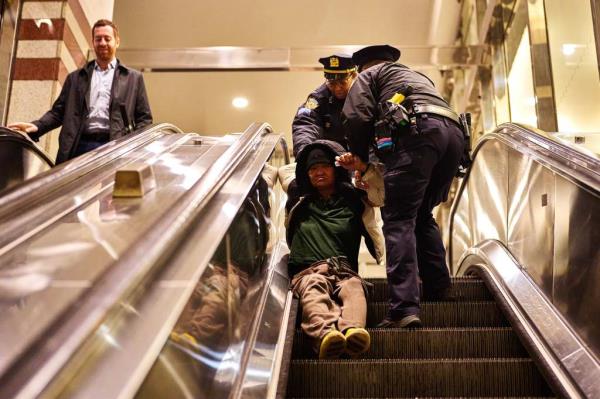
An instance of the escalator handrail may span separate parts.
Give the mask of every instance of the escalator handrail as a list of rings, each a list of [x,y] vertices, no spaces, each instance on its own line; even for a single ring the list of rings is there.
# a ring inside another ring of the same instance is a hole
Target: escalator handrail
[[[535,158],[541,161],[555,171],[573,181],[583,184],[595,192],[600,192],[600,159],[587,152],[572,147],[556,139],[544,131],[534,128],[522,125],[511,123],[506,123],[499,126],[489,138],[484,135],[481,139],[490,139],[497,134],[504,142],[509,137],[511,146],[521,152],[525,152],[522,144],[526,144],[530,154],[534,149],[535,153]],[[523,141],[518,140],[523,137]],[[535,150],[536,146],[539,150]]]
[[[558,396],[574,398],[585,397],[600,397],[600,363],[594,354],[571,329],[560,313],[546,298],[535,282],[531,279],[503,244],[496,240],[485,240],[465,252],[459,261],[457,276],[475,273],[484,279],[498,302],[505,310],[513,326],[537,361],[548,381]]]
[[[51,168],[55,166],[48,154],[39,147],[30,139],[23,134],[14,131],[8,128],[4,127],[0,127],[0,141],[11,141],[16,142],[20,144],[25,147],[36,155],[36,156],[47,164],[47,166]]]
[[[244,132],[207,170],[203,176],[171,207],[100,277],[98,281],[74,307],[63,312],[64,320],[60,317],[44,335],[44,342],[61,342],[60,349],[41,351],[34,346],[29,348],[20,365],[21,373],[8,379],[4,384],[8,392],[40,392],[60,371],[87,339],[94,332],[111,309],[118,305],[121,299],[128,297],[143,280],[160,266],[164,260],[163,254],[172,252],[203,208],[219,190],[259,140],[264,136],[273,133],[272,128],[266,123],[253,123]]]
[[[32,203],[37,201],[67,184],[72,182],[95,169],[145,143],[153,140],[160,134],[184,133],[173,124],[162,123],[148,126],[133,133],[111,142],[92,153],[85,154],[70,161],[61,164],[5,191],[0,198],[0,220],[7,216],[13,215],[20,210],[30,208]]]
[[[505,123],[500,125],[500,127],[508,125],[512,127],[523,131],[527,133],[534,133],[541,138],[542,141],[548,144],[559,148],[561,152],[566,152],[571,156],[575,156],[580,158],[594,161],[596,164],[600,163],[600,159],[599,155],[588,149],[580,145],[577,145],[562,138],[565,134],[560,132],[554,133],[548,133],[538,128],[523,124],[517,123]],[[580,133],[584,136],[588,133]]]
[[[283,136],[280,141],[280,144],[282,148],[282,151],[284,155],[284,162],[286,165],[290,163],[289,147],[288,146],[287,142]]]
[[[269,267],[264,290],[256,307],[257,311],[254,319],[251,324],[249,338],[242,360],[239,373],[233,386],[231,398],[240,398],[245,397],[244,389],[253,384],[249,383],[250,378],[248,373],[249,365],[253,364],[253,369],[258,368],[258,363],[265,368],[267,357],[256,352],[256,340],[261,328],[265,326],[264,320],[269,300],[273,301],[273,297],[279,297],[278,291],[286,290],[289,284],[289,277],[287,273],[287,260],[283,260],[281,254],[289,254],[289,249],[284,237],[276,243],[274,253]],[[280,364],[285,335],[280,334],[285,329],[291,298],[287,295],[282,306],[279,310],[281,318],[280,333],[277,337],[275,343],[275,349],[270,370],[277,369]],[[291,164],[287,142],[283,136],[279,141],[284,158],[284,165]],[[279,373],[271,373],[271,379],[266,389],[266,393],[274,392],[273,387],[277,385]],[[285,287],[277,286],[274,277],[278,272],[286,281]],[[270,308],[268,313],[273,316],[274,311]],[[277,206],[278,209],[285,209],[284,203],[282,207]],[[279,218],[279,223],[283,223],[283,218]],[[276,226],[277,231],[284,226]]]

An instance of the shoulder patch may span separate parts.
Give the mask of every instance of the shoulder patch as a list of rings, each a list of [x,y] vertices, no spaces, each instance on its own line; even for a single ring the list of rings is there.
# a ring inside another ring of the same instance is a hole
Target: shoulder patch
[[[304,107],[300,107],[297,113],[298,116],[305,115],[310,115],[311,111],[311,110]]]
[[[309,97],[306,102],[304,107],[310,110],[313,110],[317,108],[318,108],[319,104],[317,100],[315,98],[311,97]]]

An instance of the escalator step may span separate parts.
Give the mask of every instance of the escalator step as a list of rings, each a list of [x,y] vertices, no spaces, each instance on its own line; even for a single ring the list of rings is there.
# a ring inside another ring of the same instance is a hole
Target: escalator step
[[[328,361],[306,360],[292,360],[290,367],[287,392],[289,397],[311,397],[320,398],[343,397],[354,398],[404,396],[550,396],[552,394],[531,359],[474,359],[444,360],[435,360],[334,360]]]
[[[497,399],[552,399],[556,397],[550,396],[513,396],[509,397],[505,396]],[[386,396],[385,399],[413,399],[415,396],[403,397],[392,397]],[[484,397],[474,396],[470,396],[469,399],[494,399],[495,397],[486,396]],[[464,397],[461,397],[445,396],[444,399],[464,399]],[[424,397],[422,396],[417,399],[436,399],[439,397]],[[343,399],[345,398],[339,397],[330,397],[327,399]],[[381,399],[376,397],[365,397],[364,399]],[[312,397],[304,397],[301,399],[316,399],[318,398]],[[287,396],[286,399],[298,399],[297,397],[293,397]]]
[[[508,322],[495,302],[489,301],[480,301],[478,302],[425,302],[421,303],[421,319],[424,327],[438,327],[442,328],[453,327],[494,327],[509,326]],[[387,302],[374,302],[368,304],[367,319],[367,327],[374,327],[386,316],[388,308]]]
[[[371,349],[361,357],[372,359],[393,359],[400,358],[404,359],[463,358],[471,358],[500,357],[504,358],[517,357],[527,357],[528,354],[511,328],[502,327],[498,328],[428,329],[415,330],[393,329],[370,329],[371,341]],[[292,359],[309,359],[317,357],[312,349],[310,338],[297,329],[292,350]]]
[[[469,301],[492,300],[492,296],[482,280],[470,277],[452,277],[452,283],[449,294],[457,300]],[[386,301],[388,298],[388,290],[387,279],[368,279],[366,280],[374,285],[369,288],[369,300],[374,302],[379,301]]]

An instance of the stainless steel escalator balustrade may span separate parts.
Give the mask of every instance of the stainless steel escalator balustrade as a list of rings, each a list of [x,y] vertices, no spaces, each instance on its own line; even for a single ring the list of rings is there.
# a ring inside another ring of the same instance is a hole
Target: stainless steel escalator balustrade
[[[83,392],[96,392],[90,397],[116,397],[118,392],[133,395],[146,376],[140,370],[149,371],[179,314],[174,309],[181,311],[212,254],[247,193],[277,143],[278,136],[271,134],[268,125],[253,125],[239,138],[228,140],[205,137],[201,145],[192,142],[195,137],[168,133],[131,146],[118,157],[108,155],[105,163],[78,177],[69,176],[72,171],[60,170],[54,205],[64,210],[64,214],[0,255],[0,272],[25,275],[30,270],[50,277],[48,285],[2,305],[4,318],[0,328],[2,346],[0,396],[76,396]],[[158,187],[142,199],[115,199],[109,194],[112,183],[110,169],[134,160],[153,161]],[[26,235],[40,220],[31,218],[35,223],[20,223]],[[58,195],[63,190],[71,190],[73,197]],[[280,254],[280,249],[271,243],[273,253]],[[165,280],[153,279],[175,273]],[[230,219],[210,218],[223,214]],[[112,390],[108,396],[97,392]],[[41,215],[35,206],[30,212]],[[121,361],[110,363],[115,355]],[[47,205],[37,203],[38,209]],[[36,185],[32,193],[41,189]]]
[[[575,385],[581,397],[596,397],[600,395],[600,383],[589,384],[591,376],[599,375],[600,325],[597,321],[600,303],[600,249],[597,232],[600,220],[600,158],[567,145],[546,133],[512,124],[499,126],[494,133],[484,136],[475,150],[475,164],[460,188],[451,211],[449,257],[455,273],[461,273],[461,263],[468,251],[491,239],[503,244],[518,266],[502,285],[523,276],[536,287],[535,296],[540,294],[562,321],[560,332],[551,331],[545,323],[533,323],[532,328],[541,335],[538,351],[548,351],[564,375],[565,383]],[[563,335],[566,343],[573,334],[579,344],[569,347],[574,352],[563,353],[560,346],[549,338]],[[574,359],[582,357],[594,359],[582,374]],[[536,314],[538,310],[534,307],[530,311]],[[489,265],[493,268],[503,265]],[[599,382],[600,377],[592,377]]]

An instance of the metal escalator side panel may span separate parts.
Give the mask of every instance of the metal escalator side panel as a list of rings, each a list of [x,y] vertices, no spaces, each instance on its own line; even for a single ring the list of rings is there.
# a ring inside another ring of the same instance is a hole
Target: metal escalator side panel
[[[483,239],[497,239],[505,242],[507,237],[506,224],[506,216],[508,208],[507,196],[508,188],[508,150],[503,143],[492,140],[487,140],[479,143],[473,157],[473,164],[462,182],[454,201],[450,215],[448,257],[452,273],[462,253]]]
[[[4,232],[1,240],[0,257],[0,308],[4,316],[0,327],[0,375],[32,345],[50,335],[53,325],[64,323],[64,317],[81,302],[79,298],[92,292],[92,288],[127,250],[132,245],[181,197],[190,183],[196,181],[208,167],[228,147],[185,145],[191,138],[187,135],[169,135],[152,143],[153,151],[147,151],[147,147],[134,151],[133,158],[151,161],[158,174],[160,188],[153,190],[145,200],[114,199],[111,194],[115,170],[123,159],[104,165],[99,172],[86,175],[83,181],[74,182],[73,187],[57,200],[57,204],[44,204],[41,210],[35,209],[16,215],[1,228]]]
[[[597,288],[600,283],[600,250],[597,231],[600,220],[600,159],[567,146],[545,133],[506,123],[497,128],[495,132],[484,136],[475,149],[473,166],[461,184],[450,214],[448,255],[452,266],[453,275],[457,273],[463,254],[487,240],[499,240],[516,260],[521,270],[535,285],[559,313],[565,322],[587,346],[597,360],[600,352],[600,327],[595,316],[600,310],[600,292]]]
[[[192,168],[188,168],[169,152],[163,154],[164,161],[162,178],[160,172],[157,177],[163,181],[163,185],[143,201],[127,200],[116,200],[116,205],[120,204],[126,207],[115,216],[128,216],[124,220],[111,218],[96,220],[97,224],[109,228],[117,224],[124,227],[131,227],[127,232],[134,233],[134,243],[125,245],[117,256],[110,259],[110,265],[102,271],[101,276],[93,281],[86,282],[84,293],[60,319],[55,318],[53,324],[27,350],[21,361],[29,367],[19,367],[10,375],[4,375],[0,387],[9,397],[9,392],[28,392],[37,395],[77,350],[92,330],[98,326],[107,309],[120,308],[117,297],[135,290],[136,284],[156,269],[152,264],[159,248],[167,245],[171,248],[172,241],[165,243],[168,238],[173,239],[173,234],[181,235],[191,221],[181,214],[182,208],[193,213],[202,209],[202,202],[207,200],[206,192],[214,196],[214,189],[225,182],[231,169],[235,169],[239,162],[231,159],[240,157],[240,145],[249,151],[267,127],[261,125],[252,127],[250,136],[220,147],[233,149],[225,159],[219,158],[222,168],[201,167],[197,174]],[[93,232],[97,229],[93,226],[83,225],[78,210],[73,209],[73,218],[65,221],[76,227],[80,225]],[[169,202],[169,206],[157,213],[146,214],[158,200],[158,196]],[[156,244],[151,241],[147,233],[152,230],[147,226],[137,230],[134,225],[134,216],[137,223],[146,223],[158,229],[152,236],[154,240],[164,240]],[[131,235],[122,233],[109,236],[121,246]],[[202,154],[202,146],[193,145],[179,147],[184,153],[191,149]],[[63,256],[63,263],[78,262],[78,257]],[[96,256],[91,256],[83,264],[97,261]],[[94,240],[94,248],[102,246],[102,242]],[[195,187],[197,191],[189,195],[190,186]],[[85,206],[92,205],[98,201],[93,199],[90,204],[81,204]],[[88,268],[78,267],[76,271],[84,271]],[[171,175],[178,176],[174,182]],[[104,188],[110,188],[110,184],[105,184]],[[239,190],[233,185],[233,192]],[[211,187],[201,187],[209,183]],[[212,161],[212,166],[219,162]],[[139,248],[146,245],[146,250]],[[97,216],[98,211],[92,211]]]
[[[68,318],[77,312],[79,305],[86,302],[83,298],[92,294],[94,285],[100,281],[122,255],[163,213],[166,203],[168,207],[180,197],[189,178],[194,178],[208,168],[200,163],[211,155],[200,147],[181,145],[176,149],[161,153],[154,167],[158,170],[161,189],[153,191],[146,201],[114,200],[110,192],[114,173],[113,165],[107,165],[108,171],[104,176],[87,176],[84,182],[74,182],[74,195],[65,196],[64,201],[73,202],[71,209],[60,215],[51,212],[43,213],[31,223],[24,237],[8,251],[0,250],[0,292],[2,299],[0,307],[4,316],[0,325],[0,373],[4,382],[6,370],[29,354],[39,358],[50,357],[61,352],[66,343],[66,339],[51,340],[51,335],[62,328],[67,334],[76,332],[80,326],[75,321],[68,327]],[[33,374],[39,372],[44,362],[40,360],[39,366],[28,369]],[[195,156],[190,157],[185,148],[195,148]],[[168,135],[179,139],[190,140],[186,135]],[[0,389],[10,389],[8,384],[0,383]],[[19,373],[28,373],[24,368],[18,367]],[[9,229],[4,236],[14,233]]]
[[[287,261],[288,247],[282,239],[277,247],[276,255],[272,259],[278,263],[269,266],[269,273],[265,285],[262,295],[258,303],[260,307],[256,312],[251,329],[253,334],[249,336],[249,346],[238,377],[236,380],[230,397],[239,398],[262,398],[273,397],[278,381],[283,352],[283,342],[285,338],[286,324],[290,310],[290,299],[288,295],[289,279],[287,273]]]
[[[473,167],[463,181],[451,212],[448,253],[450,262],[454,268],[464,251],[486,239],[496,239],[503,242],[529,275],[593,350],[600,354],[600,328],[593,318],[599,312],[600,292],[596,288],[600,282],[600,248],[597,244],[597,227],[600,220],[600,180],[600,161],[567,147],[536,131],[529,131],[522,127],[513,125],[501,125],[495,133],[484,136],[476,148]]]
[[[236,230],[254,219],[234,219],[247,195],[254,197],[251,203],[260,204],[264,196],[253,191],[258,188],[253,182],[258,176],[278,137],[272,135],[251,144],[251,153],[233,166],[234,170],[191,222],[185,236],[171,255],[163,255],[161,270],[149,273],[136,291],[126,295],[122,301],[123,307],[113,307],[105,318],[102,326],[61,373],[69,384],[54,384],[44,392],[50,396],[63,395],[86,397],[119,397],[144,396],[155,389],[177,389],[189,393],[199,393],[198,389],[209,389],[216,394],[231,391],[242,380],[244,366],[253,362],[248,352],[261,337],[250,325],[255,323],[257,310],[268,308],[262,300],[270,297],[265,293],[266,281],[278,279],[274,267],[282,253],[276,239],[267,241],[267,270],[253,268],[254,272],[235,273],[240,257],[224,268],[221,253],[225,250],[234,258],[244,254],[243,247],[256,240],[255,235],[241,242],[232,239],[228,242],[223,237],[228,228]],[[187,314],[188,300],[198,290],[211,293],[211,297],[225,299],[224,317],[206,321],[207,330],[214,329],[217,335],[211,334],[200,341],[200,347],[191,347],[185,342],[173,337],[172,332],[182,336],[180,315]],[[228,287],[235,280],[239,289],[225,289],[230,293],[222,297],[214,287]],[[192,379],[199,367],[206,371],[201,379]],[[277,211],[277,206],[258,206],[271,212]],[[254,226],[264,233],[279,230]],[[275,214],[271,213],[269,219],[276,220]],[[90,359],[89,353],[97,354]]]
[[[473,166],[462,180],[453,204],[449,219],[449,229],[452,234],[456,209],[462,200],[461,196],[469,197],[467,189],[471,184],[477,184],[481,186],[481,190],[487,190],[486,185],[491,178],[510,167],[509,161],[503,153],[511,149],[525,157],[541,165],[550,171],[579,186],[588,191],[599,193],[600,187],[600,158],[592,156],[564,144],[564,142],[544,132],[510,123],[499,126],[494,132],[484,135],[477,144],[473,152]],[[495,191],[502,193],[508,192],[509,183],[504,177],[500,184],[492,183],[504,189]],[[500,154],[490,154],[488,149],[490,145],[499,147]],[[470,183],[474,173],[481,182]],[[461,253],[450,256],[450,260],[457,260]],[[481,172],[482,167],[477,167],[476,162],[482,162],[485,170]],[[465,221],[464,208],[459,219]],[[449,252],[453,252],[452,242],[449,242]],[[504,201],[501,197],[496,201]]]

